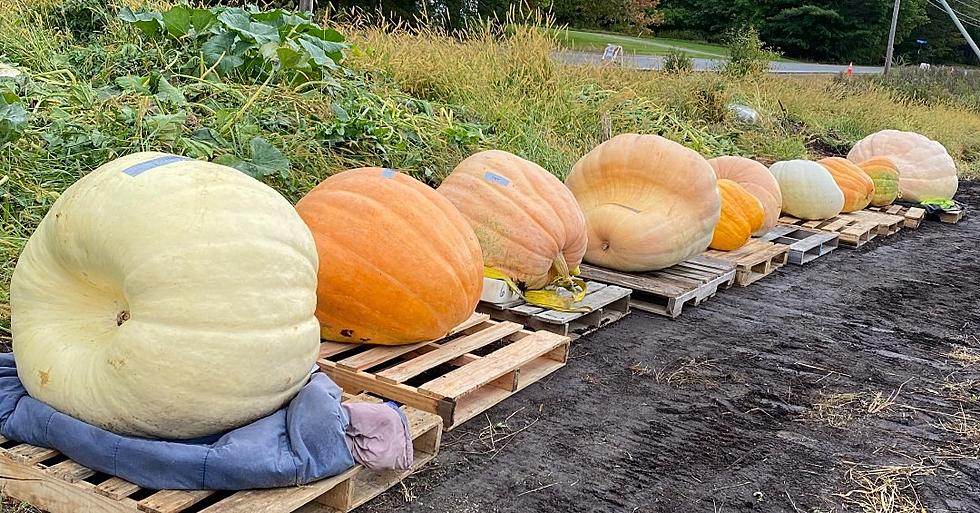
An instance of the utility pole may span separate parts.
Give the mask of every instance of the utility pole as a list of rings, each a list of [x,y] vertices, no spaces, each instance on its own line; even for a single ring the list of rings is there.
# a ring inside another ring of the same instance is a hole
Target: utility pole
[[[891,26],[888,40],[888,44],[886,54],[886,59],[884,69],[884,74],[888,74],[891,68],[893,58],[895,38],[896,38],[897,24],[899,18],[900,6],[901,0],[895,0],[894,8]]]
[[[955,25],[967,41],[969,45],[980,60],[980,49],[957,17],[955,12],[946,0],[939,0],[952,19]]]

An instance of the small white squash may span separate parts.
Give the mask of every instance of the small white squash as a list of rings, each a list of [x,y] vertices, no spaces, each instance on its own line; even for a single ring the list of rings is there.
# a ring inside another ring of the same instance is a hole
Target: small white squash
[[[831,218],[839,214],[844,206],[844,195],[829,171],[816,162],[803,160],[777,162],[771,166],[770,171],[778,183],[782,196],[782,208],[783,212],[801,219],[814,220]]]
[[[903,200],[916,202],[931,199],[952,199],[958,188],[958,181],[955,163],[942,144],[917,133],[892,130],[884,130],[868,136],[857,143],[848,154],[848,160],[858,164],[874,157],[887,157],[899,171],[899,185]]]
[[[271,188],[231,168],[159,153],[137,153],[107,163],[73,184],[60,196],[27,243],[11,280],[12,334],[18,374],[30,395],[69,415],[117,433],[158,438],[184,439],[216,433],[248,423],[281,408],[305,384],[319,348],[319,325],[315,317],[317,254],[311,233],[290,204]]]

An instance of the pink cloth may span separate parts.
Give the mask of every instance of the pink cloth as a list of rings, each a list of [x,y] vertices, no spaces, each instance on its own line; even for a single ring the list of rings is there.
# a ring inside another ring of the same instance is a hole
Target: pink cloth
[[[341,405],[346,409],[350,421],[345,433],[348,447],[357,462],[372,470],[409,470],[414,462],[414,452],[412,439],[404,413],[392,403],[383,404],[346,402]]]

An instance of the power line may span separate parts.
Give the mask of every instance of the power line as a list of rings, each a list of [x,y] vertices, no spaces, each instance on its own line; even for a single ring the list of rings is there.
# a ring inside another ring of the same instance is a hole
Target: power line
[[[956,10],[951,7],[955,13],[959,16],[968,20],[973,23],[966,23],[964,24],[980,28],[980,18],[975,17],[971,15],[966,14]],[[937,2],[933,0],[929,0],[930,4],[937,9],[945,11],[945,8]],[[957,1],[964,2],[961,0],[955,0]]]
[[[966,19],[967,21],[960,20],[962,24],[970,26],[974,28],[980,28],[980,19],[975,18],[971,17],[953,9],[954,12],[959,16]],[[945,8],[935,0],[927,0],[930,5],[937,9],[945,12]]]
[[[954,2],[956,2],[966,6],[972,9],[976,9],[979,14],[980,12],[980,2],[976,3],[971,3],[964,0],[954,0]]]

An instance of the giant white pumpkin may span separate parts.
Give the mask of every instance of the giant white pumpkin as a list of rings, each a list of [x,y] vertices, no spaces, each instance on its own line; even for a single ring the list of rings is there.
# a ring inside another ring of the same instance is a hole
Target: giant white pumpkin
[[[829,171],[816,162],[803,160],[777,162],[771,166],[770,171],[778,183],[782,197],[782,208],[783,212],[801,219],[814,220],[831,218],[839,214],[844,206],[844,194]]]
[[[848,154],[848,160],[858,164],[875,157],[887,157],[899,171],[899,186],[902,199],[916,202],[928,199],[952,199],[958,188],[958,181],[955,163],[942,144],[917,133],[892,130],[884,130],[868,136],[857,143]]]
[[[20,378],[30,395],[73,417],[121,434],[183,439],[216,433],[264,417],[289,401],[306,382],[318,350],[319,325],[315,317],[317,254],[312,235],[289,202],[269,187],[233,169],[218,165],[159,153],[138,153],[112,161],[79,180],[60,196],[28,242],[18,262],[11,283],[13,349]]]

